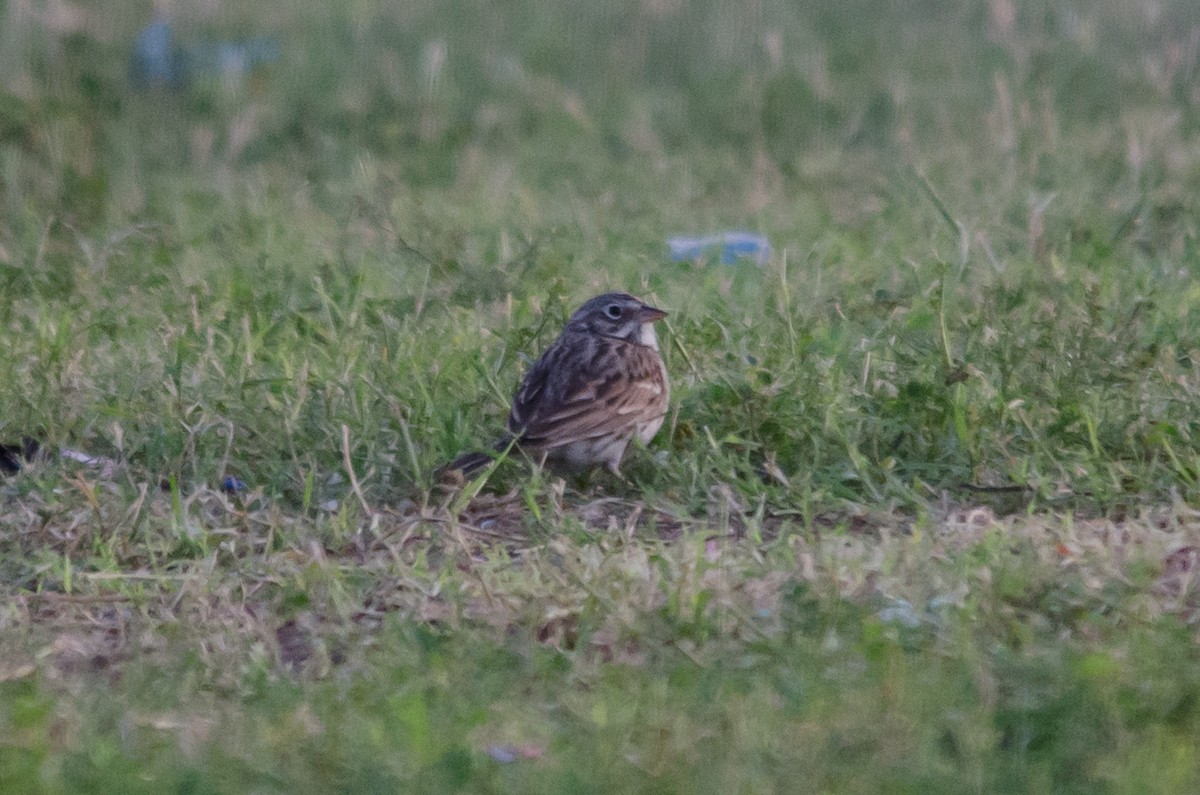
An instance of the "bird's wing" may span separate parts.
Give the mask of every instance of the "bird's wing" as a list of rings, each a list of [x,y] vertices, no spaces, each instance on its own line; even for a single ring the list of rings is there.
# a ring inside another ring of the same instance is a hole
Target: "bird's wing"
[[[569,336],[560,338],[528,371],[516,396],[509,419],[509,431],[518,437],[522,446],[532,449],[552,449],[586,439],[627,432],[650,415],[660,415],[665,411],[666,399],[660,361],[654,351],[625,341],[610,338]]]

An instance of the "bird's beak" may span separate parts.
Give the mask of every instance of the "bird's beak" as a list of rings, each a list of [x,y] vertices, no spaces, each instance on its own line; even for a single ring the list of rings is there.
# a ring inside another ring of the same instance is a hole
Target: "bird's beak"
[[[639,320],[643,323],[652,323],[667,317],[668,313],[660,309],[647,305],[643,305],[639,311]]]

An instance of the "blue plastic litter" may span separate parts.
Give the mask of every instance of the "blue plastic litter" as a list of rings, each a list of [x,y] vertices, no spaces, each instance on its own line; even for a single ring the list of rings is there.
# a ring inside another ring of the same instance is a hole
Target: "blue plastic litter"
[[[231,476],[227,476],[223,481],[221,486],[222,490],[231,493],[235,493],[247,490],[249,487],[245,482],[238,478]]]
[[[487,754],[496,762],[503,764],[510,764],[516,761],[519,757],[517,750],[509,746],[495,745],[487,745],[486,750]]]
[[[138,90],[162,85],[175,90],[182,88],[198,77],[226,76],[243,77],[260,67],[276,62],[280,54],[280,47],[276,36],[260,36],[238,41],[224,41],[201,43],[185,48],[175,41],[171,24],[166,18],[159,17],[144,27],[134,39],[130,57],[130,80]]]
[[[903,599],[895,599],[888,605],[879,610],[877,614],[880,620],[886,623],[897,624],[910,629],[920,626],[922,622],[922,618],[908,601]]]
[[[716,259],[723,264],[732,264],[742,258],[752,259],[757,265],[763,265],[769,260],[771,252],[770,242],[765,236],[743,231],[726,231],[699,237],[673,237],[667,240],[671,259],[678,261]]]
[[[134,39],[130,60],[130,78],[135,87],[143,89],[155,86],[178,88],[187,81],[184,53],[174,44],[171,26],[166,19],[158,18],[143,28]]]

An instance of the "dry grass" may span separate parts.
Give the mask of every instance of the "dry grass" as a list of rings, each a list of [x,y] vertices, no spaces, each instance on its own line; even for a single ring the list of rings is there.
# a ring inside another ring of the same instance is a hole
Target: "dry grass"
[[[423,507],[408,500],[361,515],[353,502],[334,513],[302,517],[263,497],[200,490],[175,503],[170,494],[142,483],[133,505],[114,483],[78,476],[50,510],[39,493],[6,497],[0,533],[24,551],[32,580],[8,585],[0,631],[37,639],[30,647],[11,649],[3,679],[41,672],[66,679],[88,670],[118,677],[123,663],[165,653],[196,653],[216,685],[234,688],[246,660],[268,660],[281,675],[303,672],[322,676],[364,653],[381,623],[392,616],[445,631],[478,630],[498,642],[518,628],[554,648],[583,652],[583,657],[637,664],[646,617],[665,613],[710,625],[714,635],[735,639],[777,636],[782,596],[800,585],[824,603],[848,602],[871,607],[903,624],[937,626],[965,608],[994,618],[1042,595],[1022,588],[1071,593],[1070,598],[1121,612],[1121,622],[1151,623],[1168,614],[1200,628],[1196,554],[1200,546],[1200,512],[1181,503],[1117,519],[1048,514],[997,516],[986,506],[946,502],[921,516],[867,509],[806,517],[742,504],[725,488],[714,488],[710,505],[690,516],[675,505],[570,491],[557,479],[541,495],[525,490],[479,495],[456,513],[457,491]],[[82,551],[87,551],[109,566],[79,566]],[[585,621],[587,648],[575,648]]]

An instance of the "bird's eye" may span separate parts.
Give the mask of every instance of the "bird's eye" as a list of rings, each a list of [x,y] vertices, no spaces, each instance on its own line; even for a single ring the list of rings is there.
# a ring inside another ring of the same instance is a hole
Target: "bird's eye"
[[[614,320],[620,319],[622,315],[622,311],[621,307],[615,304],[611,304],[606,307],[605,312],[608,317]]]

